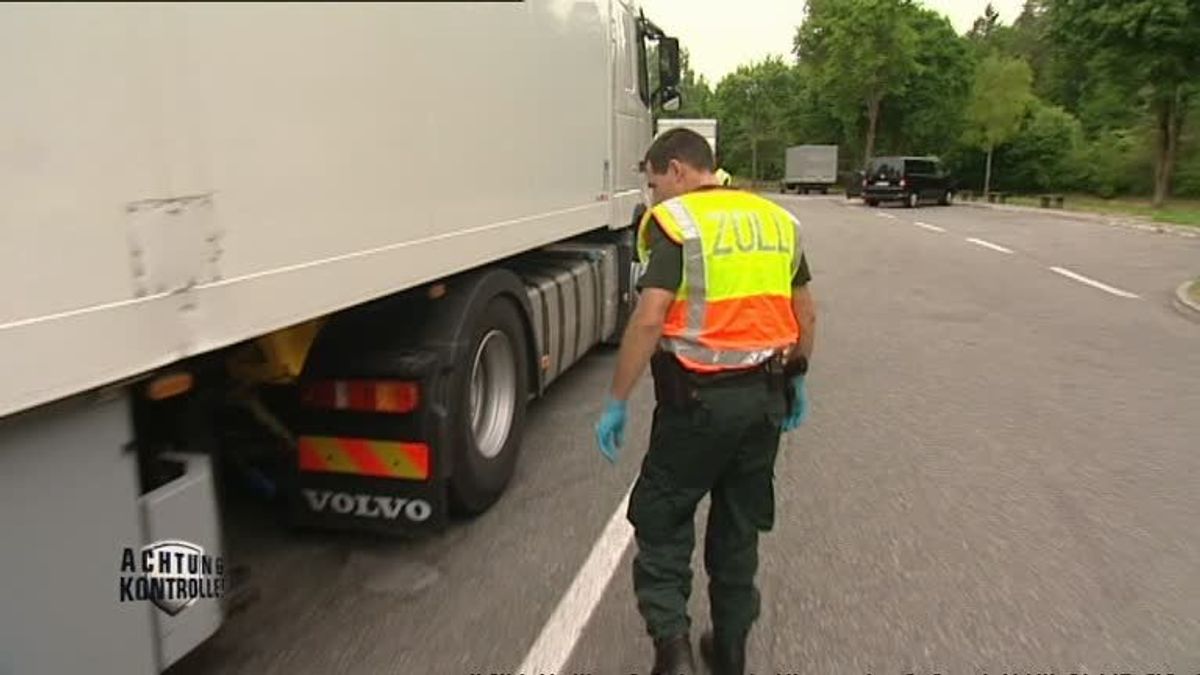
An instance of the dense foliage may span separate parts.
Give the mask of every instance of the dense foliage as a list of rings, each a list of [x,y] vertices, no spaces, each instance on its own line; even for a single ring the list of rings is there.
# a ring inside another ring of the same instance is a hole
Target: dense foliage
[[[802,143],[837,143],[844,172],[859,168],[866,157],[888,154],[934,154],[944,158],[966,188],[982,190],[991,153],[991,188],[1008,191],[1083,191],[1105,196],[1137,194],[1164,200],[1173,195],[1200,197],[1200,106],[1195,105],[1200,82],[1200,0],[1027,0],[1022,13],[1008,24],[990,6],[965,35],[957,35],[946,18],[910,0],[809,0],[804,23],[796,29],[792,61],[775,58],[741,66],[713,86],[686,67],[682,89],[685,104],[676,117],[716,117],[720,124],[719,152],[723,165],[737,175],[772,180],[782,175],[784,147]]]

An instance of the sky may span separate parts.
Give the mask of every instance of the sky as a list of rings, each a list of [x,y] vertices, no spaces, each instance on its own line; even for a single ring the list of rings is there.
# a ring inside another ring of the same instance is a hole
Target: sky
[[[742,64],[760,60],[769,55],[777,54],[789,59],[796,27],[802,22],[805,3],[801,0],[639,0],[647,17],[669,34],[679,38],[682,46],[689,51],[692,68],[707,78],[712,85]],[[981,16],[989,0],[919,0],[927,7],[947,15],[959,34],[968,30],[976,17]],[[1003,23],[1011,24],[1021,11],[1023,0],[991,0]]]

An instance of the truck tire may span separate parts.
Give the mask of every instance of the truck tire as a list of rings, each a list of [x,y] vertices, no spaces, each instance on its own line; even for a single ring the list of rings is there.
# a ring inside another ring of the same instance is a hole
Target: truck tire
[[[864,199],[865,204],[869,207],[877,207],[879,203],[878,200],[872,199]]]
[[[919,205],[919,195],[916,191],[908,193],[905,199],[905,204],[907,208],[917,208]]]
[[[630,226],[618,232],[613,240],[617,244],[618,284],[618,310],[614,333],[601,344],[608,347],[618,347],[636,304],[636,283],[641,269],[634,264],[638,262],[635,241],[639,223],[645,210],[644,205],[639,204],[634,211],[634,216]]]
[[[506,488],[514,472],[519,453],[529,390],[526,333],[518,308],[507,298],[500,296],[493,298],[473,321],[469,348],[463,352],[463,360],[457,364],[452,392],[454,411],[451,423],[451,443],[454,455],[450,489],[451,508],[458,514],[471,515],[481,513],[494,504]]]
[[[940,200],[939,199],[939,204],[943,206],[948,206],[952,205],[953,201],[953,190],[946,190]]]

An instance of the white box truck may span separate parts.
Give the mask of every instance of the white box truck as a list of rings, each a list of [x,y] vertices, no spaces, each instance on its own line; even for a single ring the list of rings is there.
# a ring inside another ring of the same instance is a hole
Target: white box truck
[[[656,136],[674,128],[686,128],[696,132],[706,139],[715,155],[717,151],[718,120],[714,119],[684,118],[661,118],[657,120]]]
[[[811,190],[818,190],[825,195],[829,188],[837,183],[838,171],[838,145],[800,145],[786,148],[784,177],[781,183],[781,191],[785,193],[791,191],[807,193]]]
[[[637,166],[651,138],[651,107],[677,105],[678,45],[624,0],[529,1],[508,3],[244,4],[12,4],[0,6],[0,453],[0,674],[156,673],[217,630],[228,583],[219,475],[240,476],[284,497],[297,525],[404,533],[441,528],[450,509],[477,514],[498,499],[513,474],[527,404],[594,345],[616,339],[632,303],[632,215],[641,199]],[[237,435],[258,434],[281,469],[243,453]],[[647,43],[657,41],[662,89],[649,91]]]

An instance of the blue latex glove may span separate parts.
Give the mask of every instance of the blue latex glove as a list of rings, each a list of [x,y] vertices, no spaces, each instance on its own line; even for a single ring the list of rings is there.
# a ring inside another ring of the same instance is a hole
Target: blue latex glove
[[[626,402],[608,398],[601,417],[595,428],[597,441],[600,451],[610,462],[615,464],[618,459],[619,450],[624,440],[624,431],[627,418],[627,406]]]
[[[783,422],[782,429],[785,432],[791,431],[802,425],[808,418],[808,399],[804,376],[800,375],[793,378],[789,384],[792,391],[792,406]]]

